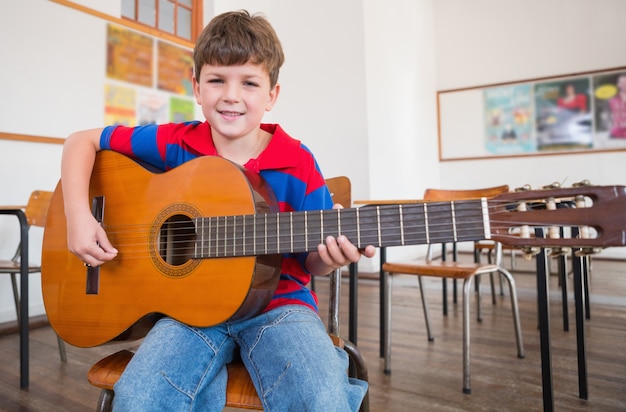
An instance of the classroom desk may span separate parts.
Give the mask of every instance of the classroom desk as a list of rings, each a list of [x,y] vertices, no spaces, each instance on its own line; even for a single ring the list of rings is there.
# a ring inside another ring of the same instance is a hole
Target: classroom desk
[[[29,387],[29,343],[28,339],[29,333],[29,300],[28,296],[29,282],[29,277],[28,268],[29,262],[28,249],[28,224],[23,206],[0,206],[0,215],[15,215],[18,219],[20,226],[20,239],[21,243],[20,256],[20,320],[19,328],[20,332],[20,387],[23,389]]]
[[[554,404],[552,374],[549,311],[548,268],[547,256],[543,248],[537,256],[537,291],[542,373],[543,407],[545,412],[550,412],[554,410]],[[586,353],[584,331],[584,297],[583,272],[587,269],[584,262],[584,258],[575,256],[575,250],[572,250],[572,256],[574,279],[574,288],[577,340],[578,371],[579,383],[579,398],[588,399],[587,380]],[[364,207],[393,204],[416,204],[425,202],[419,199],[405,199],[403,200],[357,200],[352,203]],[[386,295],[382,266],[386,260],[386,247],[380,247],[380,256],[379,285],[380,298],[379,302],[383,302]],[[381,303],[379,312],[380,320],[380,357],[384,357],[385,339],[384,333],[385,327],[385,317],[383,311],[383,306]],[[537,229],[537,237],[543,237],[542,229]],[[355,322],[352,327],[357,328],[356,320],[350,322]],[[577,232],[571,235],[576,236]]]

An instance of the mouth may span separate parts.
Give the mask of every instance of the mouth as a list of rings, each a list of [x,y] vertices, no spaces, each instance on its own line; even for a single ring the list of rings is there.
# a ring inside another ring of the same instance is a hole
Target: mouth
[[[230,111],[218,111],[219,114],[226,119],[233,120],[238,118],[239,117],[243,116],[244,113],[240,112]]]

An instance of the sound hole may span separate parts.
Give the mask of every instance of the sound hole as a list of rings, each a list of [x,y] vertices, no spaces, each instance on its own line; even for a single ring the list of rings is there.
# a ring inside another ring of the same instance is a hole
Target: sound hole
[[[170,265],[177,266],[185,264],[193,256],[196,237],[195,227],[190,217],[183,215],[174,215],[166,220],[160,230],[158,242],[159,244],[159,253],[162,259]]]

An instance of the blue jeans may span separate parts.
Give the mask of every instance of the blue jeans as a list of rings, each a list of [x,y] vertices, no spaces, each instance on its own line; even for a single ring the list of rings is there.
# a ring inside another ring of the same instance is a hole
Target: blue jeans
[[[367,390],[367,383],[347,376],[348,357],[345,351],[333,345],[319,316],[312,310],[297,304],[278,308],[244,321],[229,322],[208,328],[196,328],[187,326],[170,318],[162,318],[148,334],[115,386],[114,411],[153,411],[222,411],[224,407],[227,376],[226,364],[232,361],[235,351],[239,350],[266,411],[357,411]]]

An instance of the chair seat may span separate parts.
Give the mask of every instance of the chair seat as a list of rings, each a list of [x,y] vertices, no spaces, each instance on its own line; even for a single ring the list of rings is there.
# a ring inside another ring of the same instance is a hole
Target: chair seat
[[[91,384],[102,389],[112,390],[115,383],[117,382],[127,365],[133,357],[133,353],[129,350],[121,350],[102,359],[92,366],[88,372],[87,378],[90,384]]]
[[[20,273],[21,270],[20,263],[12,260],[0,260],[0,273]],[[36,273],[40,272],[41,266],[29,265],[28,269],[29,273]]]
[[[445,278],[450,278],[465,279],[477,275],[485,273],[493,272],[498,270],[498,266],[486,264],[469,263],[448,261],[428,261],[424,260],[404,263],[384,263],[382,267],[384,271],[391,274],[396,273],[429,276]]]
[[[242,407],[250,409],[263,409],[262,405],[252,381],[247,370],[240,359],[234,361],[227,365],[229,379],[228,379],[226,395],[226,406],[231,406]],[[90,384],[99,388],[111,391],[135,353],[129,350],[121,350],[102,359],[92,366],[88,372],[87,378]]]

